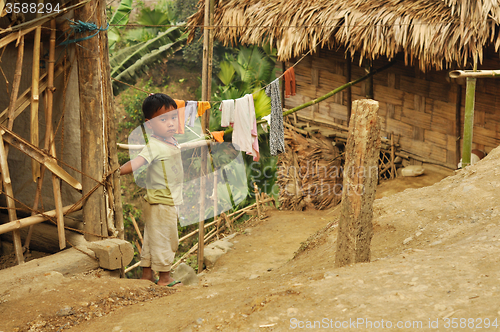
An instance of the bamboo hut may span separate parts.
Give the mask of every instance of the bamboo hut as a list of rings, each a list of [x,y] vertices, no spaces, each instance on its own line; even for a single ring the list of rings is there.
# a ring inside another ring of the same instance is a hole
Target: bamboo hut
[[[498,49],[500,45],[500,5],[497,1],[419,0],[406,1],[394,0],[373,1],[357,0],[344,1],[336,0],[298,1],[258,0],[240,1],[215,0],[214,29],[216,38],[226,45],[252,44],[259,45],[270,42],[276,47],[283,69],[289,68],[307,54],[295,67],[297,82],[297,94],[285,100],[285,108],[289,109],[314,99],[395,59],[396,64],[373,77],[322,102],[297,113],[299,122],[340,130],[348,125],[352,100],[369,97],[379,101],[383,138],[398,137],[396,154],[418,161],[426,161],[455,169],[461,155],[465,92],[465,80],[449,79],[448,71],[454,69],[470,69],[476,62],[479,69],[500,69]],[[473,148],[488,152],[500,144],[500,102],[496,96],[500,83],[496,78],[478,80],[473,136]],[[200,8],[188,21],[192,39],[197,26],[203,26],[204,2],[200,0]]]
[[[123,238],[123,227],[115,146],[114,120],[107,45],[105,2],[89,1],[15,1],[18,11],[13,8],[13,1],[0,1],[0,113],[0,161],[2,180],[0,233],[2,242],[13,242],[18,263],[23,262],[23,251],[29,247],[46,252],[55,252],[70,246],[111,237]],[[73,23],[79,20],[88,23],[86,31],[75,33]]]

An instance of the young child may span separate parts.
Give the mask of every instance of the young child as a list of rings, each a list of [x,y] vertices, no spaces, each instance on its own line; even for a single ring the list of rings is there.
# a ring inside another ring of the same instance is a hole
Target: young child
[[[145,205],[143,213],[145,222],[144,237],[144,242],[141,254],[142,279],[154,281],[153,270],[159,272],[158,285],[165,285],[171,287],[181,282],[170,277],[170,272],[178,246],[178,236],[177,223],[178,217],[176,206],[182,204],[182,191],[183,169],[180,150],[177,141],[173,136],[178,130],[179,125],[177,105],[173,99],[165,94],[157,93],[149,96],[143,101],[142,109],[145,119],[145,126],[153,132],[149,137],[149,142],[137,157],[121,166],[120,175],[131,173],[140,167],[147,164]]]

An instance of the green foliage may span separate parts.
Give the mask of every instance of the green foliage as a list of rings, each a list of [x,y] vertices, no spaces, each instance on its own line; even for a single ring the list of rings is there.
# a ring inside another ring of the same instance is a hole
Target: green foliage
[[[114,13],[109,21],[109,25],[118,24],[124,25],[128,24],[130,12],[132,11],[132,4],[133,0],[122,0],[119,5],[117,9]],[[123,27],[113,26],[108,31],[108,41],[110,50],[114,49],[116,43],[120,41],[122,32],[124,29]]]
[[[121,50],[110,58],[111,76],[119,80],[133,85],[147,69],[151,65],[158,62],[167,55],[173,54],[183,46],[186,40],[187,36],[179,27],[174,27],[162,32],[155,37],[147,41],[139,43]],[[122,90],[126,88],[126,86],[117,82],[113,82],[113,91],[116,96]]]

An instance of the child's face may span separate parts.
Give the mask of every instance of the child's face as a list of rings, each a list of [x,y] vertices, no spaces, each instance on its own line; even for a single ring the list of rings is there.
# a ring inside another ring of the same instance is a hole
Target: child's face
[[[177,132],[179,123],[178,122],[178,110],[171,107],[167,109],[163,106],[153,114],[153,118],[148,120],[146,123],[147,126],[152,129],[154,134],[160,137],[164,138],[168,138],[173,136]]]

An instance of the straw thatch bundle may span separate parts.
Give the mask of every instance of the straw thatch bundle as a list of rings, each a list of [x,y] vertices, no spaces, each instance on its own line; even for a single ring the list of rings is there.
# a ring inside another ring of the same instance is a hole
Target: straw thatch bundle
[[[357,52],[362,59],[375,59],[382,56],[392,59],[397,53],[404,52],[406,64],[417,65],[424,71],[433,67],[439,70],[457,64],[465,67],[470,60],[482,62],[483,56],[483,48],[490,44],[497,50],[500,45],[498,25],[500,21],[500,5],[498,0],[379,0],[375,1],[359,0],[315,0],[311,1],[293,0],[284,1],[280,0],[215,0],[215,37],[226,45],[235,43],[259,45],[270,40],[278,49],[278,60],[284,61],[302,54],[310,50],[315,51],[324,46],[331,48],[342,46],[353,56]],[[194,37],[195,26],[202,26],[204,21],[204,0],[200,0],[199,11],[189,18],[188,25],[191,29],[190,40]]]
[[[280,155],[278,163],[278,177],[277,182],[280,187],[280,208],[286,210],[302,210],[307,207],[320,210],[335,206],[341,201],[342,181],[341,156],[337,147],[332,145],[332,141],[326,138],[319,133],[309,139],[291,130],[285,128],[285,135],[286,153]]]

